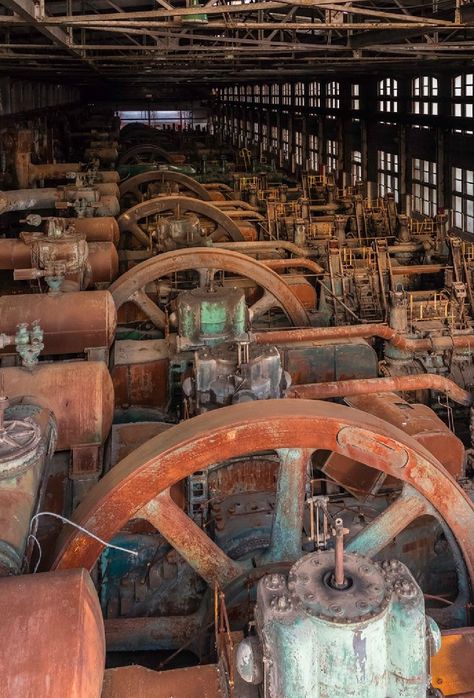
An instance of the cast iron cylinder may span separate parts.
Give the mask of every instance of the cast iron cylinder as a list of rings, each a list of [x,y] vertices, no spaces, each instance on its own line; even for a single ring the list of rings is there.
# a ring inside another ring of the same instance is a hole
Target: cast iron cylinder
[[[88,291],[67,293],[6,296],[0,297],[0,332],[9,335],[15,335],[19,319],[25,323],[30,324],[38,320],[44,334],[44,349],[42,355],[62,355],[83,353],[92,348],[109,348],[114,340],[117,321],[115,305],[111,294],[107,291]]]

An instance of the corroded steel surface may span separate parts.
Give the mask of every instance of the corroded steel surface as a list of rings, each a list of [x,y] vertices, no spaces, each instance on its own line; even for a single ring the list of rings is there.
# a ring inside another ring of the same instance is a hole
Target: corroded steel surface
[[[257,261],[237,252],[204,248],[191,248],[166,253],[142,262],[121,276],[109,289],[113,296],[117,309],[128,301],[132,300],[132,295],[152,281],[175,272],[193,269],[214,269],[239,274],[252,280],[271,294],[279,303],[293,323],[298,326],[304,326],[309,324],[307,315],[303,306],[280,276]]]
[[[225,695],[220,688],[219,668],[215,665],[206,665],[160,672],[156,672],[140,666],[133,666],[110,669],[105,672],[104,683],[102,698],[128,698],[135,696],[142,698],[171,698],[181,696],[188,698],[218,698]]]
[[[209,219],[217,225],[216,230],[210,235],[210,239],[219,239],[227,235],[232,241],[239,241],[243,239],[238,225],[225,213],[209,202],[185,196],[167,196],[151,199],[138,204],[124,213],[117,219],[121,233],[129,232],[147,247],[149,243],[148,237],[137,223],[144,218],[172,211],[179,211],[180,216],[190,212]]]
[[[88,248],[89,254],[88,259],[91,269],[92,283],[110,283],[117,278],[119,269],[119,263],[117,249],[113,242],[102,241],[100,242],[88,242]]]
[[[6,578],[0,580],[0,614],[4,639],[0,646],[1,686],[0,695],[10,698],[100,698],[102,685],[105,660],[105,645],[102,615],[96,592],[89,576],[85,569]]]
[[[410,339],[400,334],[395,330],[386,325],[380,324],[367,324],[365,325],[357,325],[330,327],[322,327],[297,330],[280,330],[254,333],[253,338],[258,344],[274,344],[309,341],[318,341],[328,339],[346,339],[360,337],[364,338],[377,337],[387,340],[394,347],[411,352],[437,350],[449,350],[453,348],[474,348],[474,334],[467,335],[432,337],[420,339]]]
[[[161,170],[154,170],[136,175],[127,179],[120,184],[120,196],[122,197],[129,193],[133,193],[139,199],[140,191],[139,189],[140,185],[148,183],[171,183],[180,185],[185,189],[191,192],[203,201],[211,201],[212,197],[207,189],[195,179],[187,175],[169,170],[159,171]]]
[[[274,270],[285,269],[301,268],[305,269],[313,275],[318,275],[326,273],[322,266],[313,260],[302,258],[295,258],[291,259],[277,259],[261,260],[263,264]]]
[[[15,334],[19,319],[30,324],[38,319],[44,334],[44,355],[83,353],[87,349],[97,347],[109,347],[114,340],[117,321],[116,311],[113,299],[108,291],[89,291],[58,294],[32,294],[0,297],[0,332],[10,335]]]
[[[88,260],[91,270],[91,281],[95,283],[105,282],[109,283],[117,277],[118,273],[118,255],[117,250],[113,242],[109,241],[96,241],[92,242],[88,242]],[[0,269],[5,270],[12,270],[27,269],[32,266],[32,247],[19,239],[0,239]],[[103,219],[84,219],[94,221],[100,221]]]
[[[112,242],[116,245],[119,240],[119,228],[116,218],[104,216],[100,218],[79,218],[71,219],[71,222],[74,226],[77,232],[85,234],[87,242]]]
[[[5,393],[12,399],[16,397],[31,396],[31,401],[49,409],[57,420],[58,431],[57,450],[69,450],[76,446],[94,445],[99,446],[103,443],[110,430],[113,415],[114,403],[113,385],[105,362],[83,361],[38,364],[33,371],[12,367],[2,369]]]
[[[432,682],[434,687],[440,689],[445,696],[474,696],[474,673],[472,665],[474,654],[474,628],[467,627],[458,629],[443,631],[442,636],[441,650],[432,658],[431,666]]]
[[[474,506],[464,492],[436,459],[413,439],[380,419],[343,406],[303,400],[293,401],[269,400],[265,404],[253,403],[223,408],[181,423],[144,444],[111,470],[89,493],[74,514],[74,520],[108,540],[156,496],[183,478],[212,464],[259,450],[300,449],[324,449],[340,453],[393,476],[409,484],[438,511],[452,531],[463,554],[467,569],[472,579],[474,570],[474,542],[470,533],[474,525]],[[55,568],[68,568],[77,566],[92,567],[101,551],[102,545],[77,531],[66,528],[59,543],[54,564]],[[187,548],[192,554],[192,534]]]
[[[455,383],[444,376],[433,374],[418,374],[365,379],[344,380],[324,383],[317,383],[293,386],[287,392],[286,397],[291,398],[322,399],[370,394],[388,391],[405,392],[421,390],[432,390],[444,393],[456,403],[466,406],[470,406],[473,400],[470,392],[461,388]]]

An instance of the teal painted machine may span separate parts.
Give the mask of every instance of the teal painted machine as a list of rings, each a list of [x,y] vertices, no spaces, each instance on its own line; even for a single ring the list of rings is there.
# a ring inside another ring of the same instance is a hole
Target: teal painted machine
[[[406,566],[395,560],[378,563],[356,553],[344,553],[344,584],[338,587],[334,580],[334,551],[322,551],[306,555],[293,566],[288,575],[270,574],[261,579],[258,586],[255,614],[257,636],[244,639],[238,647],[237,666],[241,679],[260,688],[259,694],[269,698],[408,698],[426,698],[430,689],[429,657],[440,647],[440,633],[435,623],[425,615],[423,594]]]

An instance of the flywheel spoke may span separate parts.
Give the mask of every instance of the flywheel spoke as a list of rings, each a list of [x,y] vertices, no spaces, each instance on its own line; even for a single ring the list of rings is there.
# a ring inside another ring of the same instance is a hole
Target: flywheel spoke
[[[158,306],[155,302],[150,299],[143,289],[138,289],[131,295],[130,300],[131,301],[140,308],[140,309],[158,329],[164,329],[166,325],[166,314]]]
[[[280,305],[273,295],[266,291],[265,291],[261,298],[252,304],[249,309],[251,320],[255,320],[273,308],[280,307]]]
[[[308,467],[313,449],[281,449],[277,451],[280,461],[277,485],[275,510],[272,528],[270,545],[264,556],[266,562],[287,561],[301,557],[303,520],[305,496],[305,487],[308,476]]]
[[[175,504],[167,490],[159,495],[139,511],[136,517],[145,519],[151,523],[200,576],[213,586],[217,584],[222,588],[244,572],[245,568],[237,562],[228,557],[206,534],[201,528],[188,517],[184,511]]]
[[[414,520],[423,515],[429,513],[428,503],[410,485],[405,485],[399,497],[372,522],[347,542],[347,551],[356,552],[370,557],[375,555],[383,549]]]
[[[133,235],[139,242],[147,248],[150,246],[150,241],[148,236],[136,222],[131,222],[127,228],[127,231]]]

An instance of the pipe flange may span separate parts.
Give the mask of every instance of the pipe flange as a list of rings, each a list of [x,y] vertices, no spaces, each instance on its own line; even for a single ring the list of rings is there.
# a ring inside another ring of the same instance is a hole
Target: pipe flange
[[[30,416],[20,420],[6,420],[0,433],[0,480],[8,479],[19,475],[28,470],[38,457],[41,446],[41,431],[39,426]]]

